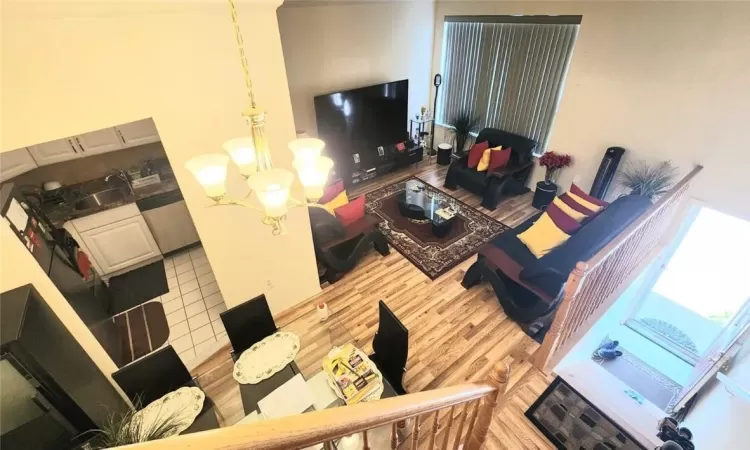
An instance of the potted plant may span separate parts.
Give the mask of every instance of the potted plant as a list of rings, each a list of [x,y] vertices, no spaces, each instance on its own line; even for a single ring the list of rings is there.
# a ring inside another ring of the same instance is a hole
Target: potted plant
[[[539,159],[539,165],[546,168],[545,177],[545,183],[550,184],[555,183],[560,169],[564,167],[568,167],[572,163],[572,158],[570,155],[557,153],[553,151],[547,151]]]
[[[83,447],[91,450],[111,448],[167,438],[177,434],[183,425],[176,415],[159,416],[150,424],[145,423],[143,414],[136,410],[129,410],[123,413],[116,413],[109,416],[99,429],[91,430],[83,434],[93,433],[93,438]],[[140,406],[142,402],[136,401],[136,409]]]
[[[653,200],[666,192],[674,183],[677,173],[677,169],[672,165],[671,161],[666,161],[654,164],[650,164],[645,161],[641,160],[633,163],[628,163],[623,171],[620,172],[619,184],[626,189],[632,194],[645,196]]]
[[[455,153],[458,155],[463,155],[467,141],[469,137],[470,133],[476,132],[479,126],[480,122],[479,116],[475,116],[470,110],[464,109],[455,114],[449,121],[449,125],[453,128],[450,132],[455,140]]]

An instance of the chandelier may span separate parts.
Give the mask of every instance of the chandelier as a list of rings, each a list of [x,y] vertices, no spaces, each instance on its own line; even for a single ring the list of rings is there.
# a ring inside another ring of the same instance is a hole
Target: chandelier
[[[210,206],[233,205],[247,207],[263,213],[262,223],[272,227],[272,235],[285,234],[284,221],[289,208],[316,204],[317,200],[323,195],[323,190],[333,163],[331,159],[320,155],[325,145],[320,139],[306,138],[293,140],[288,145],[294,156],[293,165],[304,188],[305,201],[300,201],[290,197],[290,189],[294,179],[294,173],[273,166],[265,130],[265,111],[256,105],[241,33],[234,1],[228,0],[250,105],[241,113],[251,130],[251,136],[232,139],[223,144],[224,153],[214,153],[201,155],[188,160],[185,166],[195,177],[205,190],[206,195],[215,202]],[[226,190],[227,167],[230,159],[235,163],[250,189],[249,197],[254,191],[262,208],[243,200],[225,198]]]

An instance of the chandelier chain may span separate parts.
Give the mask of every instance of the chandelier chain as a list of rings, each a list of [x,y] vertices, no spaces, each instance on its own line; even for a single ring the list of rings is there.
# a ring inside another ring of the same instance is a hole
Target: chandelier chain
[[[227,0],[229,1],[231,16],[235,31],[236,39],[239,51],[241,63],[245,78],[245,81],[252,108],[256,108],[256,104],[252,87],[252,82],[250,76],[248,63],[244,48],[244,41],[241,32],[237,15],[235,4],[233,0]]]

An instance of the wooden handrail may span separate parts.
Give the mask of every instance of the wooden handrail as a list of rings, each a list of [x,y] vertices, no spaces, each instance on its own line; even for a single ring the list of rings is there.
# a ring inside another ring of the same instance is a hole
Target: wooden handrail
[[[625,287],[631,283],[639,271],[657,255],[654,249],[662,239],[668,225],[690,183],[703,168],[698,164],[692,170],[603,248],[587,261],[577,263],[575,268],[570,273],[565,286],[560,306],[542,344],[532,359],[535,366],[544,372],[549,372],[609,308],[623,292]]]
[[[236,450],[243,449],[266,450],[283,450],[306,447],[391,424],[459,405],[478,400],[484,401],[474,431],[467,434],[467,450],[478,450],[484,440],[497,399],[504,393],[509,376],[509,367],[504,363],[499,363],[493,369],[487,383],[464,384],[343,407],[329,409],[276,419],[244,424],[121,447],[122,449],[143,450],[184,449],[207,450]]]
[[[651,206],[614,239],[587,261],[586,262],[588,272],[599,266],[604,261],[619,247],[628,239],[646,224],[651,217],[667,206],[670,200],[676,195],[692,181],[704,167],[697,164],[690,172],[673,186]]]

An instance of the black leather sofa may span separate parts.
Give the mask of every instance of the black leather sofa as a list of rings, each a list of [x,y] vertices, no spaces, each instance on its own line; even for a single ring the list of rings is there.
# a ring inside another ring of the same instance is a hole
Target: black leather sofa
[[[477,261],[469,268],[461,283],[467,290],[484,280],[490,282],[503,309],[510,318],[520,324],[530,336],[543,335],[551,323],[564,291],[564,286],[570,273],[578,261],[587,261],[619,234],[652,204],[646,196],[628,195],[619,198],[585,224],[562,245],[542,257],[537,259],[516,236],[531,227],[541,214],[536,215],[517,227],[504,233],[480,249]]]
[[[492,172],[488,171],[479,172],[474,168],[468,168],[468,154],[450,164],[443,186],[452,190],[460,186],[482,197],[481,206],[494,210],[503,197],[518,195],[529,191],[526,184],[533,168],[532,154],[537,145],[536,141],[519,135],[493,128],[485,128],[477,135],[476,143],[488,141],[490,148],[500,145],[504,147],[512,147],[511,156],[507,166]]]

